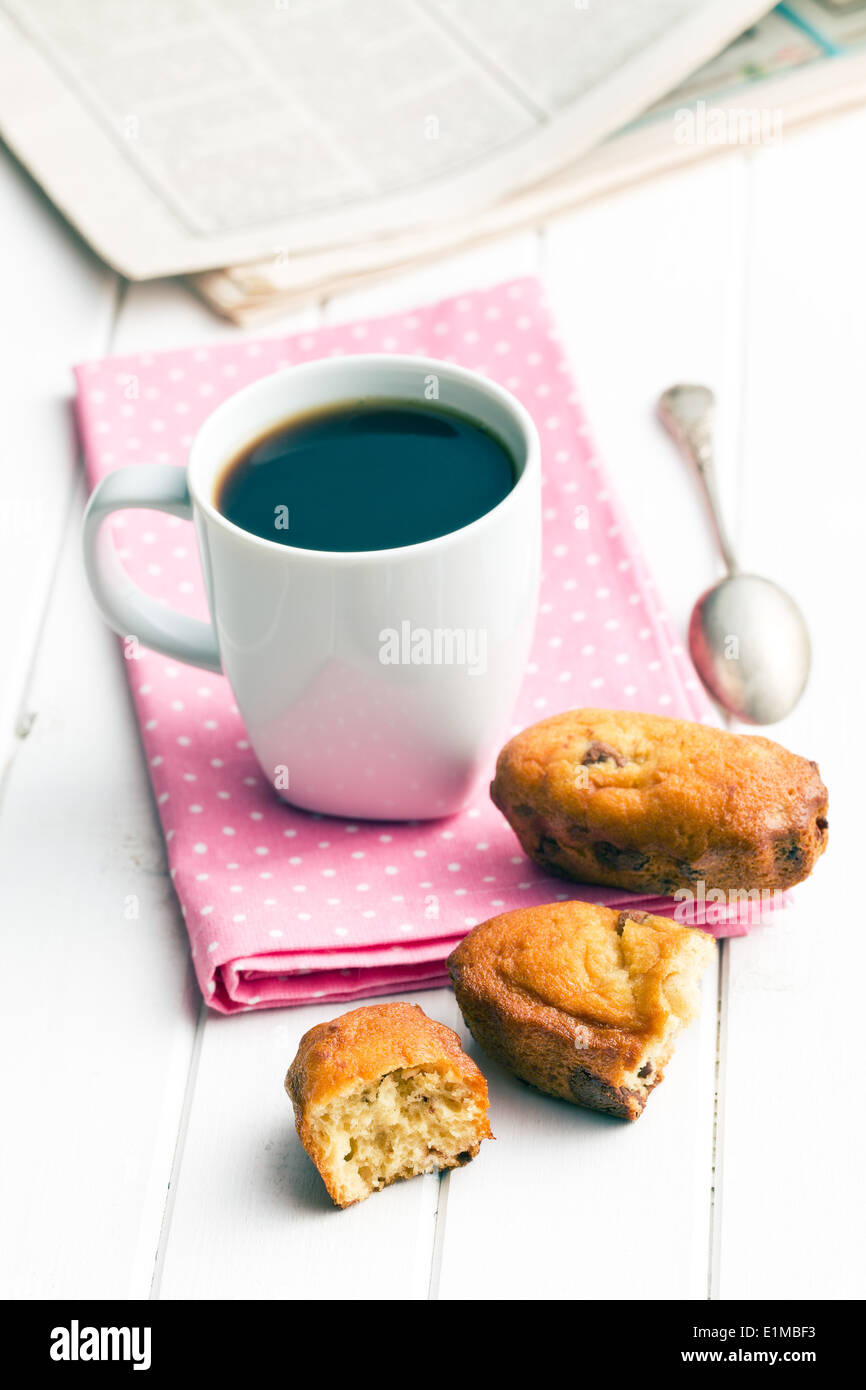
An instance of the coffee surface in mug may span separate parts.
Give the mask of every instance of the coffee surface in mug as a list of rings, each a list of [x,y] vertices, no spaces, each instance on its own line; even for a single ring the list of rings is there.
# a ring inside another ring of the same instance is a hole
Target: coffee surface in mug
[[[228,520],[254,535],[289,546],[313,550],[350,552],[397,548],[429,540],[460,529],[492,510],[512,490],[518,474],[508,448],[492,433],[469,418],[441,407],[399,400],[360,400],[334,404],[293,417],[268,431],[238,453],[225,468],[216,486],[215,505]]]

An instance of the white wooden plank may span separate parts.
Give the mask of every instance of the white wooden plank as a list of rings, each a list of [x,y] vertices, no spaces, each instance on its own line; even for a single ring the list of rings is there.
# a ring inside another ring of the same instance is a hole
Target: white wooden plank
[[[866,371],[866,265],[862,256],[866,198],[861,182],[849,175],[862,159],[866,113],[858,112],[806,131],[755,158],[748,333],[749,354],[743,462],[740,547],[743,562],[789,587],[804,609],[813,636],[814,674],[799,710],[767,733],[818,763],[830,791],[830,847],[811,880],[795,891],[796,906],[777,922],[730,946],[723,1109],[719,1140],[720,1236],[715,1291],[720,1298],[857,1298],[866,1293],[861,1254],[866,1236],[866,1214],[859,1193],[866,1154],[866,1119],[856,1093],[866,941],[850,899],[861,854],[862,801],[857,746],[864,664],[854,609],[861,591],[861,519],[864,513],[862,385]]]
[[[334,1207],[295,1133],[291,1104],[283,1089],[284,1076],[305,1030],[354,1006],[336,1004],[209,1019],[204,1034],[195,1093],[158,1291],[161,1298],[354,1299],[423,1299],[427,1298],[440,1181],[433,1175],[395,1185],[342,1213]],[[445,989],[397,996],[418,1004],[433,1018],[445,1018],[452,997]]]
[[[4,328],[0,340],[0,385],[4,442],[0,466],[0,636],[3,646],[3,672],[0,681],[0,758],[9,751],[9,741],[19,716],[19,707],[68,513],[76,468],[77,448],[70,407],[72,381],[70,363],[103,350],[108,338],[116,295],[116,278],[82,245],[6,151],[0,149],[0,222],[3,228],[3,255],[0,261],[0,298]]]
[[[708,1294],[718,985],[715,968],[704,979],[702,1019],[681,1039],[665,1080],[638,1123],[630,1126],[538,1095],[475,1053],[491,1085],[493,1128],[499,1138],[492,1158],[447,1182],[446,1223],[439,1241],[438,1294],[446,1298],[587,1298],[704,1298]],[[601,451],[676,622],[683,624],[693,598],[718,571],[695,483],[655,422],[654,405],[658,392],[678,378],[709,380],[732,402],[726,430],[736,431],[740,292],[737,268],[743,251],[742,179],[736,160],[726,160],[631,190],[618,199],[590,206],[546,230],[544,274]]]
[[[0,1153],[4,1232],[2,1290],[6,1297],[146,1297],[149,1290],[198,1006],[185,940],[173,903],[115,641],[95,614],[81,568],[78,527],[69,528],[28,700],[35,719],[11,766],[0,816],[0,918],[6,986],[0,1028],[5,1065],[4,1104],[16,1123]]]
[[[682,1037],[664,1080],[639,1121],[631,1125],[539,1094],[488,1060],[469,1038],[452,996],[452,1023],[489,1081],[495,1146],[465,1170],[450,1177],[437,1283],[440,1299],[662,1299],[707,1297],[711,1139],[713,1122],[717,978],[714,966],[705,977],[701,1019]]]

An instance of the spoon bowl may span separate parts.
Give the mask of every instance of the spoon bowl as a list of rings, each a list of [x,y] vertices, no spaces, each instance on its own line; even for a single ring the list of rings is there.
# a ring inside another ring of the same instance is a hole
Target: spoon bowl
[[[695,384],[677,384],[664,392],[657,403],[660,420],[695,468],[700,479],[728,576],[702,594],[692,611],[689,628],[689,649],[699,676],[717,702],[740,721],[757,725],[776,723],[794,709],[807,683],[811,659],[809,635],[801,613],[791,596],[769,579],[740,571],[722,516],[716,485],[713,452],[714,395],[708,387]]]
[[[791,712],[798,702],[808,680],[811,657],[810,641],[804,618],[792,598],[781,587],[761,576],[736,572],[709,589],[697,600],[691,615],[688,634],[691,657],[705,686],[718,703],[742,722],[758,725],[773,724]]]

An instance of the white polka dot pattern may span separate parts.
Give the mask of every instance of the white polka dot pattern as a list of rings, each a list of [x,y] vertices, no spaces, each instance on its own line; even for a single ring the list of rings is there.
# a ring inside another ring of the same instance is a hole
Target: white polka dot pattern
[[[445,955],[472,924],[502,910],[563,897],[563,887],[516,854],[513,835],[481,787],[472,805],[448,823],[395,825],[343,823],[295,811],[279,801],[256,765],[226,681],[138,648],[127,665],[175,886],[184,911],[200,985],[210,1005],[225,1012],[326,998],[343,999],[443,982]],[[567,708],[590,703],[704,717],[708,708],[601,469],[536,281],[524,279],[385,319],[275,339],[104,360],[77,368],[79,417],[91,482],[129,461],[184,465],[191,436],[220,399],[278,367],[360,348],[421,354],[432,342],[437,355],[478,366],[513,391],[534,415],[542,438],[545,480],[545,571],[535,647],[514,720],[515,729]],[[143,511],[125,513],[114,521],[114,538],[130,574],[145,589],[183,611],[201,617],[206,607],[191,524]],[[628,895],[583,887],[576,896],[623,902]]]

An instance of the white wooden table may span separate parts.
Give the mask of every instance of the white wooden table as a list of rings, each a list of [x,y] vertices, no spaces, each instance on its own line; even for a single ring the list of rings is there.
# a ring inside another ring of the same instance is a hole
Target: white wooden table
[[[458,1174],[403,1183],[345,1213],[334,1212],[297,1142],[281,1080],[301,1032],[340,1006],[218,1017],[201,1006],[169,878],[117,648],[86,594],[77,535],[84,494],[70,411],[70,363],[107,352],[165,348],[235,335],[173,282],[127,287],[92,258],[7,156],[0,165],[2,388],[0,487],[2,1048],[7,1132],[0,1159],[5,1231],[2,1293],[9,1297],[306,1298],[862,1298],[864,1111],[861,1094],[866,937],[858,896],[863,861],[862,636],[866,364],[866,110],[791,135],[773,149],[733,152],[590,206],[544,229],[327,304],[270,332],[386,311],[535,269],[545,275],[601,447],[681,630],[695,595],[721,571],[694,483],[652,418],[655,395],[678,378],[706,380],[719,391],[723,493],[743,561],[790,587],[802,603],[814,636],[815,675],[799,710],[775,735],[819,763],[832,794],[830,851],[782,919],[721,950],[718,974],[706,980],[702,1021],[683,1038],[667,1079],[638,1125],[628,1127],[535,1095],[489,1065],[496,1144]],[[452,995],[443,989],[414,996],[433,1016],[459,1025]],[[123,917],[128,894],[142,903],[138,921]]]

